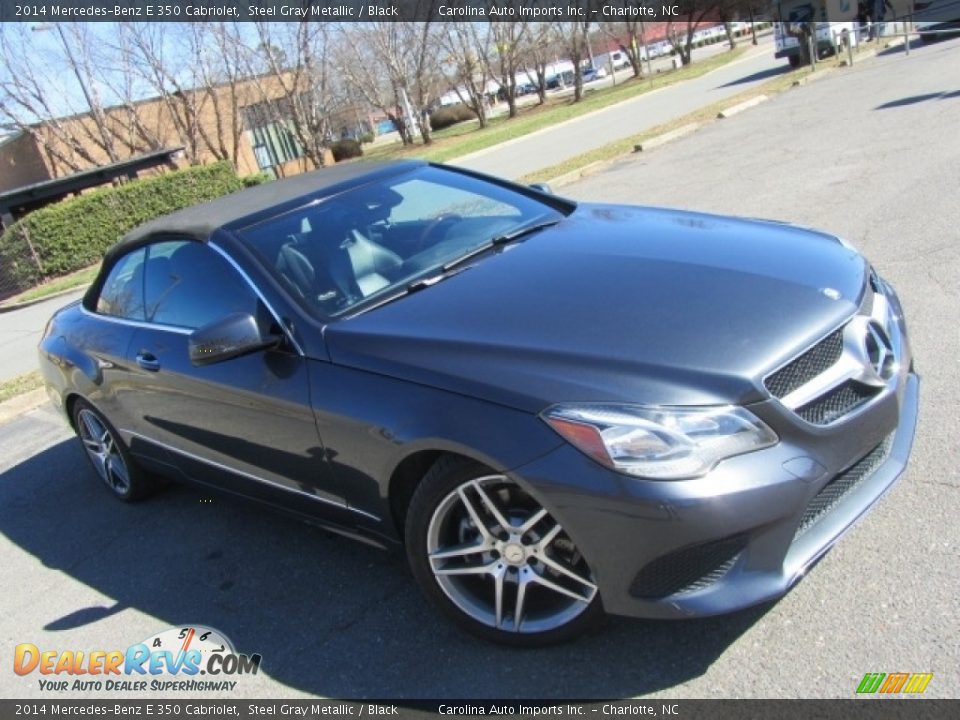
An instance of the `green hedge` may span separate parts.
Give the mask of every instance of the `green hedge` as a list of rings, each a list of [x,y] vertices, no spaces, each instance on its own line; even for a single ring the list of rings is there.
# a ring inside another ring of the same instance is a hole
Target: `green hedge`
[[[194,167],[99,190],[37,210],[8,227],[0,237],[0,295],[8,295],[30,288],[44,280],[69,273],[99,261],[105,251],[131,229],[153,218],[239,190],[244,186],[229,161]]]
[[[337,162],[353,158],[360,157],[363,155],[363,150],[360,142],[349,138],[345,138],[335,142],[329,146],[334,159]]]
[[[430,123],[432,130],[436,131],[441,130],[464,121],[476,119],[476,115],[470,108],[463,104],[456,104],[439,108],[430,115]]]

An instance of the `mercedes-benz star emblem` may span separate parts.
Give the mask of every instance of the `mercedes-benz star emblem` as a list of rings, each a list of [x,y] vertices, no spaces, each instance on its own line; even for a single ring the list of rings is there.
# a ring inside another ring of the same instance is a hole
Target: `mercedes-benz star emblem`
[[[865,353],[865,378],[874,380],[873,384],[884,384],[895,373],[895,357],[892,345],[886,331],[875,322],[867,323],[865,334],[863,338],[863,346]]]

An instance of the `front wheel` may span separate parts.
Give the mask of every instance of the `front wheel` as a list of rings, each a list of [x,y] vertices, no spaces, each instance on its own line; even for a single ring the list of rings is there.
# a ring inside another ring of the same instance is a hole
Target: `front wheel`
[[[558,522],[529,494],[515,482],[472,461],[449,457],[439,460],[418,487],[412,499],[406,521],[407,554],[413,573],[427,596],[462,627],[486,639],[517,646],[539,646],[569,640],[599,623],[604,616],[596,583],[585,558]]]

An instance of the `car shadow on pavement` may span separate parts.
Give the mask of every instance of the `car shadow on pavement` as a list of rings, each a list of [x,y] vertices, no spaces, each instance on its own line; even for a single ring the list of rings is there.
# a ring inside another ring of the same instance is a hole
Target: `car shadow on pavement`
[[[242,501],[175,485],[147,502],[127,506],[110,497],[89,468],[77,443],[71,440],[54,445],[0,475],[0,531],[18,548],[66,576],[53,591],[68,598],[72,583],[79,582],[112,599],[106,606],[78,607],[60,617],[37,617],[37,609],[11,608],[11,618],[22,637],[35,637],[41,629],[62,634],[56,646],[70,646],[70,630],[108,620],[110,644],[138,643],[143,637],[117,637],[117,613],[128,608],[156,619],[154,632],[185,623],[212,626],[231,638],[239,652],[262,654],[261,673],[288,688],[325,697],[394,699],[415,698],[622,698],[668,689],[700,675],[769,609],[770,605],[719,618],[679,622],[656,622],[612,618],[605,630],[563,646],[531,651],[510,650],[476,640],[443,620],[422,598],[399,553],[386,553]],[[282,690],[258,681],[257,687],[276,697]]]
[[[731,81],[720,87],[730,87],[738,85],[751,83],[769,79],[781,75],[788,73],[791,69],[790,65],[785,63],[776,67],[766,69]]]
[[[878,110],[902,107],[934,100],[950,99],[956,93],[938,92],[935,93],[929,93],[906,97],[884,103],[873,109]]]

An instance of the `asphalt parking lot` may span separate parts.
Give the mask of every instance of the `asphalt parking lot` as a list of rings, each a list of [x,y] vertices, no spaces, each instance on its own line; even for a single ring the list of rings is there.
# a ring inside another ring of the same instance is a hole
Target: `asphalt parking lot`
[[[733,615],[684,623],[612,619],[605,631],[570,645],[525,653],[491,646],[464,635],[440,619],[423,601],[401,559],[245,504],[176,487],[146,503],[127,507],[109,498],[88,469],[79,446],[52,411],[43,407],[0,427],[0,562],[5,574],[0,630],[5,654],[22,641],[62,649],[120,649],[173,625],[204,624],[220,629],[243,651],[263,655],[262,673],[243,680],[232,697],[351,697],[390,698],[851,697],[865,672],[934,672],[926,696],[960,697],[960,562],[960,455],[956,438],[960,435],[960,329],[955,321],[960,283],[960,88],[960,39],[885,55],[788,92],[738,117],[711,125],[676,143],[630,159],[562,191],[577,199],[656,204],[782,219],[836,231],[861,248],[902,294],[922,384],[920,425],[910,468],[897,488],[781,601]],[[42,697],[36,679],[15,676],[8,667],[0,675],[0,696]]]

